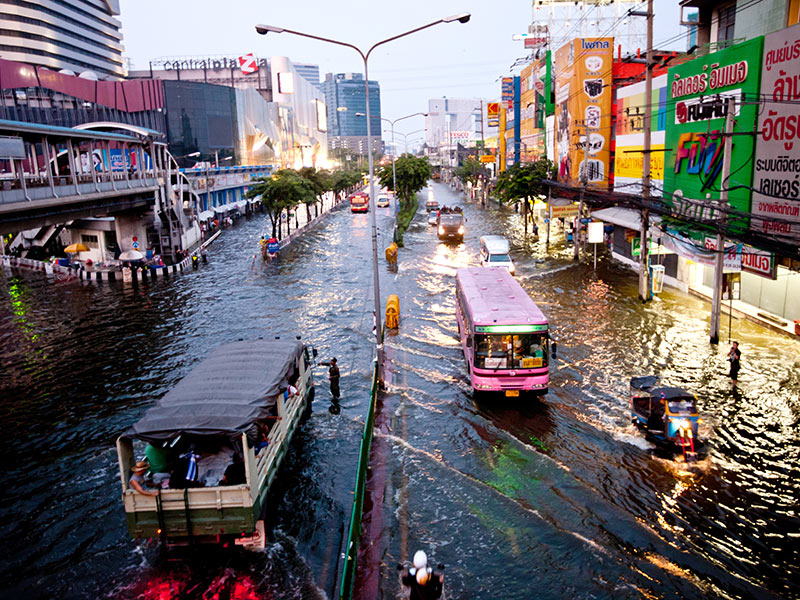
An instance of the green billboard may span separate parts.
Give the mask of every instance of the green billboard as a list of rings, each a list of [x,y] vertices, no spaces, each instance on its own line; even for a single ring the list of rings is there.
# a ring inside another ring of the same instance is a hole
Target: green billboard
[[[754,128],[758,117],[763,36],[695,59],[669,69],[664,174],[664,197],[678,219],[696,224],[692,229],[703,229],[702,223],[717,220],[720,215],[715,209],[723,187],[722,172],[724,157],[724,131],[729,97],[735,99],[735,126],[733,140],[729,178],[726,184],[729,207],[748,214],[750,208],[755,142]],[[733,230],[747,228],[747,218],[733,218],[728,224]]]

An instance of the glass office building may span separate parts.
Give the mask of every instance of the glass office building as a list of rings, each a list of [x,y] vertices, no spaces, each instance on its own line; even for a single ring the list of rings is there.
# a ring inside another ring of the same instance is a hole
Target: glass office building
[[[335,74],[327,73],[322,85],[322,89],[328,109],[328,139],[331,148],[345,148],[358,152],[365,152],[367,144],[367,125],[365,117],[357,114],[366,114],[366,92],[363,75],[359,73],[341,73]],[[378,82],[371,80],[369,86],[371,125],[373,148],[380,149],[381,129],[380,90]]]

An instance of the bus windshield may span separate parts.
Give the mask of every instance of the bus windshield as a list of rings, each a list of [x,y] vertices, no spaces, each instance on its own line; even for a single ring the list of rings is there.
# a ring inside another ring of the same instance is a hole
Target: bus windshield
[[[474,364],[476,368],[493,369],[507,369],[542,368],[548,366],[548,333],[515,334],[475,334],[475,355]]]

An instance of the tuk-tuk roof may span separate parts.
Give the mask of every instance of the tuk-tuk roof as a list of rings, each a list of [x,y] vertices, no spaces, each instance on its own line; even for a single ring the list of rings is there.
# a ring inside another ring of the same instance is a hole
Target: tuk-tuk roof
[[[653,389],[659,380],[659,377],[655,375],[649,375],[647,376],[633,377],[630,381],[630,385],[632,388],[644,391],[649,392]]]
[[[288,379],[293,373],[295,364],[303,352],[304,344],[295,340],[253,340],[224,344],[216,348],[126,432],[126,436],[150,442],[159,442],[172,439],[179,435],[220,436],[233,437],[245,431],[256,421],[266,418],[270,407],[276,403],[278,395],[288,388]]]
[[[694,394],[678,387],[659,387],[651,390],[651,396],[657,399],[663,397],[667,400],[688,399],[695,400]]]

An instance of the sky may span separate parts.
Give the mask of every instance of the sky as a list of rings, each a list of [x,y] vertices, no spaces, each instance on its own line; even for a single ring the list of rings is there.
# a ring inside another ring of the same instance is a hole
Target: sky
[[[516,59],[529,55],[521,41],[512,41],[512,35],[525,32],[533,17],[531,0],[340,0],[336,2],[317,0],[227,0],[120,0],[125,52],[134,69],[148,69],[150,60],[165,57],[237,56],[251,52],[260,57],[287,56],[294,62],[319,64],[322,80],[327,72],[363,72],[363,61],[354,50],[285,33],[257,35],[255,25],[261,23],[291,29],[350,43],[365,51],[376,42],[451,15],[471,12],[470,22],[441,24],[380,46],[369,57],[369,78],[380,83],[382,117],[393,120],[412,113],[426,112],[429,98],[499,98],[501,77],[519,73],[519,68],[510,70]],[[655,0],[655,45],[683,33],[675,0]],[[406,133],[424,128],[424,117],[414,117],[396,124],[395,132]],[[675,39],[666,48],[685,50],[685,40]]]

